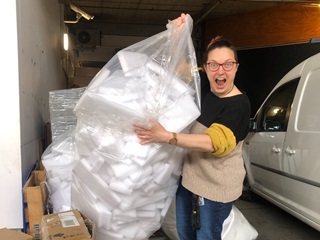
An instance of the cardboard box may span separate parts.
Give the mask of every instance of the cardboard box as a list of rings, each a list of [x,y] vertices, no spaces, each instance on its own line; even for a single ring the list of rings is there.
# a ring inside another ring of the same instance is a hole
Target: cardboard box
[[[40,225],[42,216],[47,213],[47,209],[48,193],[46,187],[46,174],[44,170],[34,170],[28,179],[23,188],[24,208],[26,227],[26,233],[27,233],[33,236],[38,235],[40,231]]]
[[[30,235],[25,234],[20,231],[12,230],[4,228],[0,229],[0,240],[33,240],[33,237]]]
[[[89,219],[84,216],[77,210],[72,210],[68,211],[52,214],[46,215],[42,217],[41,226],[41,230],[42,240],[62,240],[66,239],[71,240],[94,240],[94,236],[95,226],[93,222]]]

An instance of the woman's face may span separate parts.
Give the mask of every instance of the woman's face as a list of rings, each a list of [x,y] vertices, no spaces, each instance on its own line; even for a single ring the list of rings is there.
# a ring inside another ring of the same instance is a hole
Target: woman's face
[[[209,79],[211,91],[218,97],[223,97],[229,93],[233,88],[235,76],[238,68],[238,64],[235,59],[234,53],[231,49],[226,47],[221,47],[223,48],[218,48],[214,49],[209,52],[207,62],[204,66],[208,79]],[[219,65],[226,63],[225,66]],[[225,71],[224,67],[227,69]]]

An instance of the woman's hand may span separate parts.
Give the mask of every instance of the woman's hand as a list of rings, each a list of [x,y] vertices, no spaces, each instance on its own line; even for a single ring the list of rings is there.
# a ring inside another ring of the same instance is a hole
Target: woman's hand
[[[173,20],[171,21],[178,26],[179,26],[186,22],[186,21],[188,14],[181,13],[183,14],[179,15],[181,16]]]
[[[172,136],[172,133],[168,132],[161,124],[157,122],[157,123],[152,126],[153,127],[147,128],[146,127],[136,124],[134,124],[134,131],[141,140],[140,144],[145,144],[155,142],[159,143],[164,142],[169,142]]]

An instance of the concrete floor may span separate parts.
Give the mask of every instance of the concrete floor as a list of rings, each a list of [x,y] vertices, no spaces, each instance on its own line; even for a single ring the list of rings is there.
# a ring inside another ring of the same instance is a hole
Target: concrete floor
[[[259,198],[256,202],[249,202],[238,200],[235,205],[242,213],[251,224],[258,232],[258,236],[257,240],[320,240],[320,232],[314,229],[272,204],[263,199]],[[171,240],[160,230],[153,235],[149,240]]]
[[[247,202],[240,200],[235,203],[237,207],[251,224],[258,232],[258,236],[257,240],[320,240],[320,232],[312,228],[306,224],[272,204],[263,199],[259,198],[256,202]]]

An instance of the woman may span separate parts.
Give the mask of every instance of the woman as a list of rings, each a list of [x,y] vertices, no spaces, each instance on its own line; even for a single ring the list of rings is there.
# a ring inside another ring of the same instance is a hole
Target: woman
[[[135,126],[135,132],[141,140],[141,145],[153,142],[174,144],[178,146],[189,150],[188,157],[184,162],[181,180],[179,184],[176,196],[176,210],[177,228],[180,240],[217,240],[221,239],[223,223],[228,216],[236,199],[241,195],[245,171],[242,156],[242,143],[248,132],[250,113],[250,103],[248,97],[237,88],[234,83],[237,70],[239,66],[236,49],[229,41],[216,37],[208,46],[204,58],[203,68],[209,82],[210,88],[202,90],[201,114],[192,127],[189,134],[167,132],[160,123],[156,123],[152,128],[146,129],[140,126]],[[185,16],[183,13],[180,18],[173,20],[180,23],[184,23]]]

